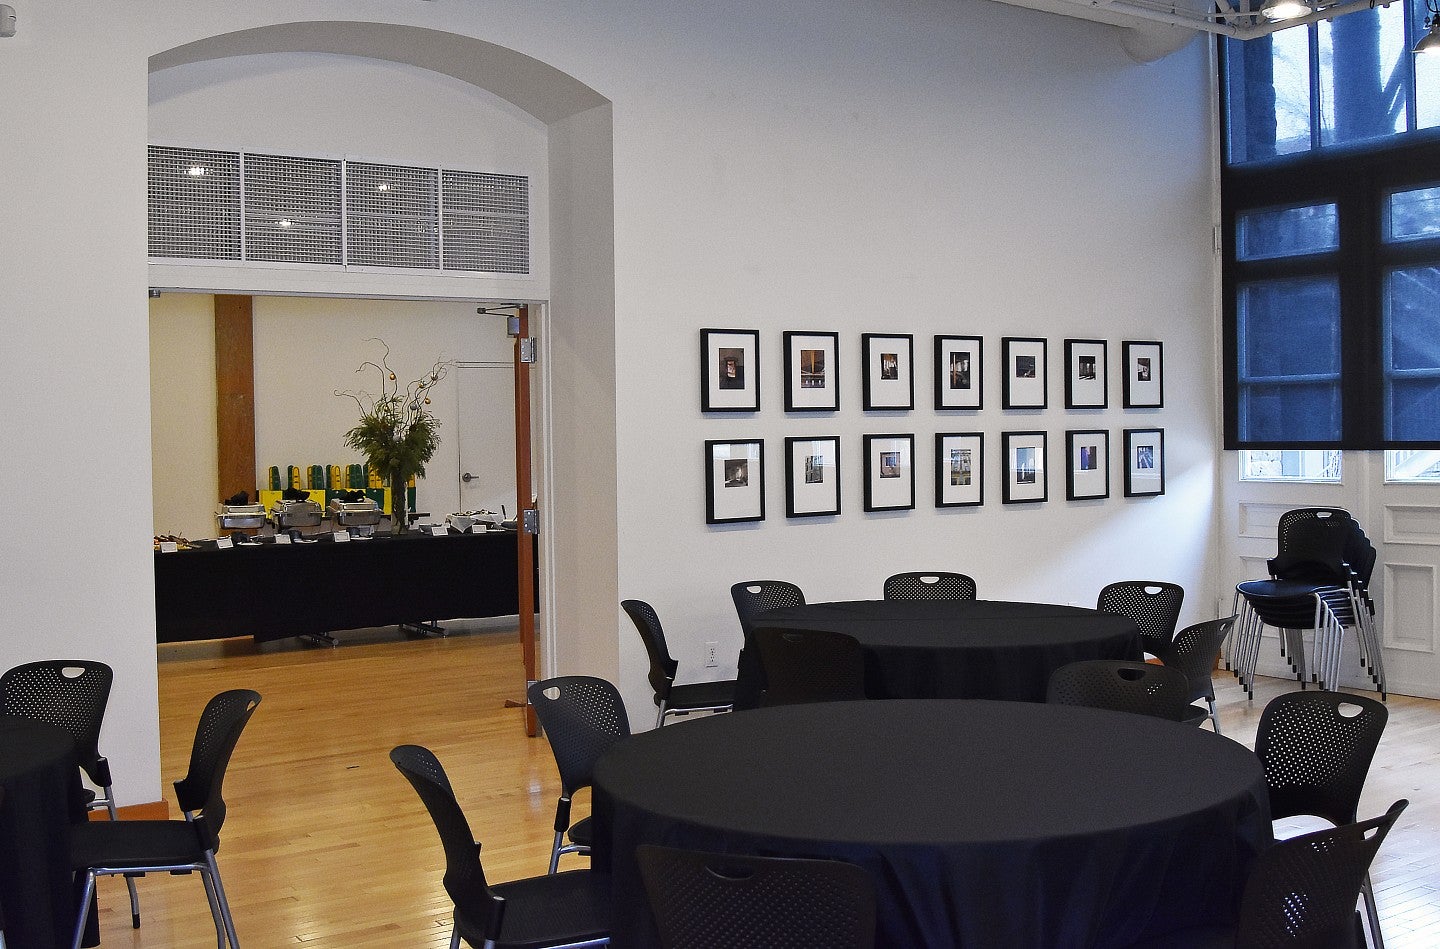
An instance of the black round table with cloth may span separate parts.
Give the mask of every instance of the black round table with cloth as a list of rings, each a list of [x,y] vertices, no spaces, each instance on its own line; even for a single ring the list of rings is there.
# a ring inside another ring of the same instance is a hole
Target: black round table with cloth
[[[755,626],[831,630],[856,637],[865,653],[867,694],[873,698],[964,698],[1043,702],[1050,673],[1060,666],[1080,660],[1100,659],[1141,660],[1140,630],[1130,618],[1085,608],[1051,604],[996,601],[923,601],[877,600],[817,603],[766,611],[755,618]],[[757,673],[754,666],[740,669],[741,679]]]
[[[73,821],[84,819],[85,810],[73,740],[67,732],[57,726],[18,717],[0,716],[0,785],[5,789],[0,808],[0,907],[3,911],[8,946],[40,948],[70,946],[76,914],[69,853],[70,827]]]
[[[603,756],[594,774],[595,867],[613,872],[615,946],[658,946],[635,858],[636,846],[651,843],[697,850],[845,860],[866,869],[878,889],[877,946],[1051,949],[1115,947],[1196,925],[1231,922],[1251,859],[1272,840],[1265,780],[1259,760],[1244,747],[1209,731],[1149,717],[1086,708],[992,701],[899,700],[783,706],[712,717],[626,738]]]

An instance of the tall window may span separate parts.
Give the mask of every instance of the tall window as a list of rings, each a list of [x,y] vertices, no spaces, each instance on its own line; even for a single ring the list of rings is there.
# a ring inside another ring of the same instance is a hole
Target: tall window
[[[1222,40],[1226,161],[1222,177],[1226,314],[1226,445],[1230,448],[1325,448],[1440,447],[1440,64],[1418,63],[1408,50],[1423,32],[1424,3],[1413,0],[1244,41]]]

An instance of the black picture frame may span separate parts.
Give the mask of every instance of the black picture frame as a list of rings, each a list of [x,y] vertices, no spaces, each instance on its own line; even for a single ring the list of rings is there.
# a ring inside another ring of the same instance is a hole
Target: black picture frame
[[[906,510],[915,508],[914,445],[914,434],[865,434],[864,439],[864,471],[865,475],[864,508],[866,512]]]
[[[706,524],[723,524],[765,520],[764,465],[764,443],[762,439],[705,440]]]
[[[1158,341],[1124,341],[1122,346],[1124,367],[1123,392],[1123,408],[1162,408],[1164,404],[1164,387],[1163,344]]]
[[[934,406],[936,410],[979,410],[983,408],[983,338],[979,336],[959,336],[935,335]]]
[[[1002,488],[1002,502],[1007,504],[1044,502],[1048,500],[1048,468],[1047,433],[1043,431],[1002,432],[1004,482]]]
[[[783,334],[785,374],[785,411],[790,412],[836,412],[840,408],[839,375],[839,334],[835,332],[812,332],[788,331]]]
[[[935,468],[936,508],[952,507],[981,506],[984,502],[984,435],[981,431],[980,432],[940,433],[936,435],[936,463]]]
[[[1066,480],[1067,500],[1088,500],[1109,498],[1110,488],[1109,431],[1101,429],[1067,430],[1066,435]]]
[[[1002,381],[1002,409],[1045,409],[1048,405],[1047,339],[1042,338],[1020,337],[1002,337],[1003,376]]]
[[[701,330],[701,404],[703,412],[759,412],[760,335],[758,330],[705,328]]]
[[[1164,495],[1165,491],[1165,467],[1164,430],[1160,428],[1125,429],[1123,435],[1125,453],[1124,492],[1126,497],[1143,497]]]
[[[815,437],[786,437],[785,442],[786,466],[786,517],[791,518],[833,516],[841,514],[841,496],[840,440],[838,436],[819,436]]]
[[[863,407],[865,411],[901,410],[906,411],[913,409],[914,399],[914,379],[913,336],[908,334],[883,334],[867,333],[862,335],[863,379]]]
[[[1067,409],[1102,409],[1108,407],[1108,374],[1107,341],[1092,339],[1066,339],[1064,343],[1066,368],[1065,385],[1065,405]]]

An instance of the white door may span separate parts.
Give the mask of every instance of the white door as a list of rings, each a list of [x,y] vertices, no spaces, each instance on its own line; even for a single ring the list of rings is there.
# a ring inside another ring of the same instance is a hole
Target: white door
[[[510,363],[470,363],[457,368],[459,466],[458,470],[460,507],[463,512],[486,510],[504,514],[509,518],[517,517],[514,368]]]

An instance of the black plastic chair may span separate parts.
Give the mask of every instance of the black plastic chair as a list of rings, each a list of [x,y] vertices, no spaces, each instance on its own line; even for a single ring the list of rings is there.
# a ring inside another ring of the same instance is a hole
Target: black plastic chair
[[[5,924],[3,909],[3,904],[0,904],[0,949],[6,949],[6,943],[3,931]],[[4,787],[0,785],[0,810],[3,810],[4,791]]]
[[[757,616],[765,611],[778,608],[805,605],[806,601],[803,591],[793,583],[777,580],[752,580],[731,585],[731,593],[743,634],[742,649],[739,653],[734,708],[740,710],[758,707],[765,689],[764,674],[753,640]]]
[[[649,680],[657,709],[656,728],[663,726],[668,715],[689,715],[693,712],[723,712],[732,710],[736,685],[735,679],[675,685],[679,662],[670,656],[664,632],[657,613],[648,602],[629,598],[620,604],[639,632],[649,657]]]
[[[854,637],[834,631],[760,627],[755,631],[754,640],[764,672],[766,685],[761,704],[769,706],[866,699],[864,653]]]
[[[187,775],[175,783],[176,797],[185,820],[138,820],[86,822],[72,826],[71,869],[85,876],[72,947],[80,948],[98,876],[158,872],[177,874],[198,872],[205,887],[220,946],[240,947],[216,861],[226,810],[222,787],[227,767],[238,739],[262,698],[252,690],[231,690],[217,694],[207,704],[198,721]]]
[[[885,580],[882,597],[887,600],[975,600],[977,596],[977,587],[974,579],[964,574],[940,572],[911,572],[892,575]]]
[[[480,850],[444,770],[432,752],[418,745],[402,745],[391,750],[390,759],[419,795],[439,834],[447,862],[443,884],[454,905],[454,927],[450,947],[458,949],[461,939],[478,949],[533,949],[606,945],[609,941],[610,915],[610,878],[606,875],[583,869],[489,885],[480,859]]]
[[[873,882],[863,868],[838,861],[695,852],[647,844],[637,847],[636,855],[663,949],[870,949],[875,943],[876,900]]]
[[[1190,705],[1190,683],[1184,672],[1158,664],[1117,660],[1085,660],[1061,666],[1050,675],[1047,691],[1047,702],[1051,704],[1081,706],[1146,715],[1178,722],[1200,724],[1205,718],[1203,711]]]
[[[1316,816],[1338,826],[1354,822],[1367,774],[1389,718],[1385,705],[1366,696],[1320,691],[1297,691],[1278,696],[1263,709],[1254,748],[1265,769],[1272,820],[1301,815]],[[1373,889],[1367,874],[1361,884],[1374,947],[1382,949],[1383,943]]]
[[[1278,548],[1276,556],[1267,562],[1270,578],[1243,582],[1236,587],[1236,605],[1244,604],[1230,651],[1230,663],[1251,697],[1261,635],[1265,625],[1280,630],[1282,652],[1299,682],[1317,682],[1323,690],[1339,686],[1340,666],[1345,630],[1355,630],[1361,663],[1382,698],[1387,694],[1382,648],[1373,624],[1374,606],[1367,589],[1378,554],[1350,513],[1341,508],[1300,508],[1282,514],[1277,528]],[[1314,630],[1315,659],[1307,665],[1303,633]]]
[[[1256,856],[1244,888],[1236,926],[1201,926],[1133,945],[1133,949],[1366,949],[1360,918],[1355,909],[1361,887],[1376,853],[1409,801],[1396,801],[1383,816],[1290,838],[1275,844]]]
[[[527,690],[529,700],[550,744],[561,777],[562,791],[557,804],[552,847],[548,873],[556,874],[561,854],[570,853],[589,854],[593,840],[592,820],[588,816],[570,825],[572,799],[575,791],[592,785],[594,767],[601,755],[621,739],[630,735],[627,713],[617,689],[606,680],[588,676],[563,676],[531,683]],[[567,831],[572,844],[563,844]]]
[[[0,675],[0,714],[45,722],[65,729],[72,737],[80,767],[99,793],[87,790],[87,809],[105,808],[111,821],[118,819],[109,761],[99,752],[98,743],[113,682],[113,670],[105,663],[89,660],[42,660],[17,666]],[[140,913],[135,881],[126,877],[132,911],[132,927],[138,928]]]
[[[1120,614],[1133,620],[1140,629],[1143,651],[1156,656],[1173,641],[1184,596],[1184,589],[1177,584],[1160,581],[1132,580],[1112,583],[1102,588],[1097,599],[1097,610]]]
[[[1204,699],[1208,707],[1208,716],[1216,734],[1220,733],[1212,675],[1224,642],[1237,617],[1233,616],[1192,625],[1177,633],[1173,641],[1158,656],[1165,666],[1177,669],[1186,675],[1190,686],[1187,702],[1193,702]]]

